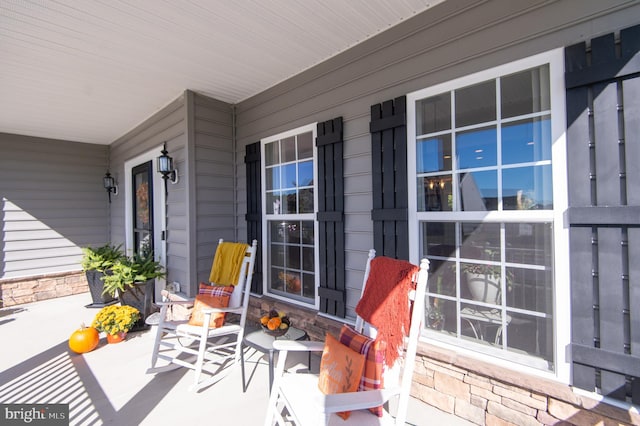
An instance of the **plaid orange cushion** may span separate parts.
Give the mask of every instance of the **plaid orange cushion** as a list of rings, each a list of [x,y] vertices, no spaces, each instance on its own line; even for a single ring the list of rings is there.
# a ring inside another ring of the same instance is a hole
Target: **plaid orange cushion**
[[[339,341],[353,350],[361,354],[365,354],[365,366],[358,390],[362,391],[380,389],[383,387],[383,377],[384,359],[386,347],[385,342],[374,340],[357,332],[353,328],[348,325],[344,324],[341,330]],[[383,407],[379,406],[369,409],[372,413],[380,417],[383,415]]]
[[[199,294],[202,294],[212,296],[228,296],[230,297],[235,287],[233,286],[228,286],[212,285],[201,282],[199,285]]]

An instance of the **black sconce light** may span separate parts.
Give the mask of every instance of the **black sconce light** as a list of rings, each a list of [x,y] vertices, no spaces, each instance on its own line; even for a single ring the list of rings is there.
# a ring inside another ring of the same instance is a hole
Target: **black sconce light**
[[[111,175],[109,171],[108,170],[103,178],[103,185],[105,189],[106,189],[108,193],[109,201],[111,204],[111,194],[117,195],[118,193],[118,188],[115,182],[115,180]]]
[[[165,181],[169,180],[175,185],[178,181],[178,170],[173,165],[173,158],[168,155],[168,151],[166,149],[166,143],[165,143],[161,152],[162,155],[157,158],[157,171],[162,174],[162,177]]]

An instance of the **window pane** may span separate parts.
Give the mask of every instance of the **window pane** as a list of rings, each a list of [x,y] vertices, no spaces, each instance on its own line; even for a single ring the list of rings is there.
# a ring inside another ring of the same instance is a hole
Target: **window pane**
[[[438,297],[427,297],[427,308],[425,314],[425,325],[432,330],[441,332],[444,334],[455,336],[457,335],[457,321],[456,302],[450,300],[442,299]]]
[[[520,210],[553,209],[552,169],[550,165],[545,166],[523,167],[503,170],[503,208],[506,210]]]
[[[456,266],[455,262],[450,262],[438,260],[430,260],[430,272],[428,282],[428,292],[436,294],[456,297]]]
[[[271,192],[266,194],[266,202],[267,214],[282,214],[282,202],[281,197],[279,192]]]
[[[292,136],[282,140],[281,142],[282,150],[282,163],[292,162],[296,160],[296,152],[295,137]]]
[[[421,224],[423,231],[423,246],[421,256],[426,256],[455,257],[455,247],[456,242],[455,233],[455,223],[451,222],[424,222]]]
[[[282,214],[293,214],[297,213],[297,193],[294,189],[294,191],[283,191],[283,209]]]
[[[298,244],[300,241],[300,223],[296,221],[289,221],[287,222],[282,222],[281,225],[283,230],[284,238],[285,242],[289,243]]]
[[[281,189],[280,182],[280,166],[268,168],[265,170],[266,190]]]
[[[270,251],[271,261],[271,265],[274,266],[284,267],[284,258],[285,260],[284,251],[284,246],[276,244],[271,244],[270,248],[271,252]]]
[[[431,133],[451,129],[451,98],[450,93],[443,94],[421,100],[416,103],[416,132],[418,135]]]
[[[275,290],[284,291],[284,273],[283,269],[279,268],[275,268],[271,267],[270,284],[271,289]]]
[[[311,187],[311,189],[303,189],[299,191],[299,213],[314,213],[314,191]]]
[[[460,313],[461,321],[461,332],[462,336],[472,340],[477,340],[492,346],[497,346],[501,345],[504,333],[504,321],[508,322],[512,319],[508,315],[503,319],[503,311],[499,309],[488,309],[477,305],[469,304],[462,304]]]
[[[308,158],[313,158],[313,138],[311,132],[307,132],[297,136],[298,154],[298,159],[300,160]]]
[[[281,167],[282,171],[282,188],[291,188],[297,186],[297,175],[296,170],[297,168],[295,163],[293,164],[289,164]]]
[[[303,297],[307,298],[312,300],[315,299],[315,280],[314,275],[305,273],[303,276],[303,286],[302,293]]]
[[[497,171],[486,171],[482,172],[464,173],[460,174],[460,184],[461,210],[468,211],[484,211],[497,210]]]
[[[507,331],[507,349],[515,353],[526,354],[540,358],[548,362],[548,368],[553,370],[553,322],[552,317],[542,318],[529,315],[514,313],[509,313],[510,320]]]
[[[287,268],[292,269],[300,269],[301,265],[300,258],[300,246],[286,245],[286,264]]]
[[[552,313],[552,281],[550,271],[519,268],[507,268],[507,306],[522,309],[550,314]]]
[[[265,165],[268,166],[276,164],[280,162],[279,153],[279,142],[275,142],[271,143],[265,145]]]
[[[453,201],[452,194],[451,175],[443,175],[439,176],[434,176],[418,178],[417,190],[418,192],[418,211],[450,211],[453,209],[452,202]]]
[[[465,222],[460,224],[461,239],[460,256],[464,258],[491,261],[500,261],[500,223],[475,223]]]
[[[302,221],[302,244],[311,245],[313,246],[315,244],[314,229],[314,221]]]
[[[420,140],[417,143],[416,150],[417,148],[417,173],[422,173],[451,170],[452,163],[451,158],[451,136],[447,134],[438,137]]]
[[[269,221],[270,241],[276,243],[280,243],[285,241],[285,222]]]
[[[491,80],[486,82],[460,89],[455,91],[455,123],[456,127],[460,127],[492,121],[496,120],[496,99],[495,80]]]
[[[303,263],[302,268],[303,270],[313,272],[315,269],[314,253],[314,249],[311,247],[303,247],[302,252],[303,256],[302,261]]]
[[[505,118],[537,112],[549,110],[550,104],[549,65],[545,65],[541,67],[528,70],[507,76],[501,78],[501,100],[502,116]]]
[[[515,122],[503,125],[502,130],[502,164],[510,164],[539,161],[551,159],[551,127],[550,118],[547,117],[542,119],[538,118]]]
[[[456,135],[456,157],[459,169],[493,166],[497,165],[497,133],[495,127],[491,127],[467,132],[461,132]]]
[[[505,225],[505,232],[506,246],[505,253],[507,262],[547,266],[547,268],[551,268],[552,264],[553,249],[552,240],[552,227],[550,223],[509,223]]]
[[[313,185],[313,161],[306,161],[298,163],[298,186],[309,186]]]

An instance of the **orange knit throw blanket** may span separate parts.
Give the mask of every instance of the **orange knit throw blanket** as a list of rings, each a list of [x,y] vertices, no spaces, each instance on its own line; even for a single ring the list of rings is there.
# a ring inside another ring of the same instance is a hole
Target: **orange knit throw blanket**
[[[404,336],[408,335],[410,323],[410,312],[408,300],[408,293],[413,288],[412,281],[414,274],[418,272],[418,267],[404,260],[398,260],[382,256],[377,256],[372,261],[369,275],[362,298],[356,306],[356,313],[376,328],[378,333],[376,338],[386,342],[386,353],[385,362],[387,366],[392,366],[399,355],[399,351],[402,347]]]

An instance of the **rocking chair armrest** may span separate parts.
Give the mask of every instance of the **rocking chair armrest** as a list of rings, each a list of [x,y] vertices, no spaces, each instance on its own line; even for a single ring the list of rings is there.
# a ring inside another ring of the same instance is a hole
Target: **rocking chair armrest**
[[[291,351],[314,352],[319,352],[323,351],[324,347],[324,342],[314,341],[304,341],[282,340],[274,340],[273,345],[274,349],[281,351]]]
[[[323,395],[315,398],[315,402],[322,412],[329,413],[365,409],[379,406],[384,404],[391,398],[399,394],[400,388],[386,388],[375,390],[363,391]]]
[[[242,307],[228,307],[226,308],[210,308],[202,309],[201,313],[205,314],[212,313],[242,313],[243,311]]]
[[[181,305],[193,305],[194,303],[194,299],[188,299],[186,300],[174,300],[166,301],[154,302],[154,304],[160,307],[167,305],[168,306],[176,304]]]

